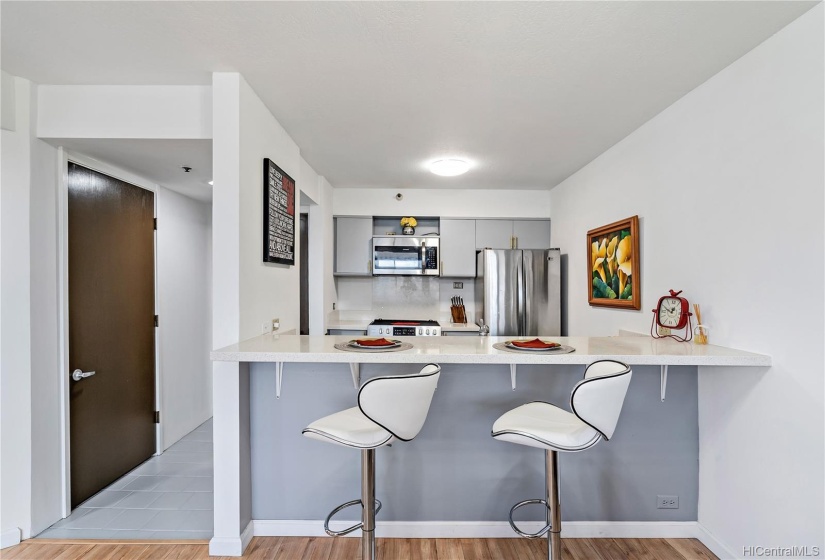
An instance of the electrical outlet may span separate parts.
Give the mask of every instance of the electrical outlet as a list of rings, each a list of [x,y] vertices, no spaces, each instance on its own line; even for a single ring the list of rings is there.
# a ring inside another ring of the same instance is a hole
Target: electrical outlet
[[[271,328],[271,326],[269,322],[263,322],[262,325],[262,334],[265,334],[270,332]]]
[[[280,321],[279,318],[273,318],[271,324],[271,330],[274,331],[278,330],[280,325]]]
[[[675,495],[657,495],[657,509],[679,509],[679,497]]]
[[[453,289],[463,289],[463,282],[453,282]]]

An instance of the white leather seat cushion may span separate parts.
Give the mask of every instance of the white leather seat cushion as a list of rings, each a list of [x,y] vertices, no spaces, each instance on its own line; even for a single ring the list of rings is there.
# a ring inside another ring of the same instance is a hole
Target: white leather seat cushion
[[[578,451],[594,445],[601,437],[599,433],[572,413],[547,403],[533,402],[518,407],[507,412],[497,419],[492,428],[492,436],[499,440],[545,449],[552,449],[560,451]]]
[[[365,449],[376,448],[390,443],[395,439],[390,432],[370,420],[362,413],[358,407],[354,407],[325,417],[310,424],[302,433],[307,437],[344,446]]]

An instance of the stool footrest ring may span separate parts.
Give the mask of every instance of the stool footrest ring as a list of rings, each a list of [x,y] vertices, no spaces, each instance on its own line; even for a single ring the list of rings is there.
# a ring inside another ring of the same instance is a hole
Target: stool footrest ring
[[[329,524],[333,516],[344,509],[356,505],[362,505],[361,499],[353,500],[340,505],[331,511],[329,515],[326,518],[324,524],[324,529],[327,534],[334,537],[346,535],[362,527],[363,523],[360,522],[350,527],[340,531],[335,531],[329,528]],[[380,510],[382,506],[381,502],[376,499],[376,506],[375,513],[377,514]]]
[[[509,515],[509,522],[513,530],[522,537],[532,539],[541,537],[551,529],[551,524],[548,524],[537,532],[535,533],[526,533],[520,530],[516,525],[513,519],[513,513],[520,507],[531,504],[544,504],[549,511],[550,507],[544,499],[529,499],[518,503],[511,508]]]

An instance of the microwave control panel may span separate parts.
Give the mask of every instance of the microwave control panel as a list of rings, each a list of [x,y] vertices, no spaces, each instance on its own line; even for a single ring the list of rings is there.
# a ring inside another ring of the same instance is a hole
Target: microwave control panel
[[[438,269],[438,257],[437,253],[438,251],[437,247],[425,247],[425,269],[436,270]]]

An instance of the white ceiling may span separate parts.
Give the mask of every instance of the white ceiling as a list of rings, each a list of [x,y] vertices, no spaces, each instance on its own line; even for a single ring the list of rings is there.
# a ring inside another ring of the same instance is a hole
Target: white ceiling
[[[44,84],[209,84],[212,71],[240,71],[299,146],[304,158],[336,187],[453,188],[552,188],[636,128],[812,7],[816,2],[775,1],[627,2],[1,2],[2,69]],[[464,176],[444,179],[427,173],[424,162],[445,154],[471,158],[476,167]]]
[[[203,201],[212,201],[212,188],[208,183],[212,178],[212,140],[96,139],[61,139],[49,141],[54,145],[63,147],[70,151],[117,167],[192,198]],[[187,173],[181,167],[185,165],[193,169]]]

